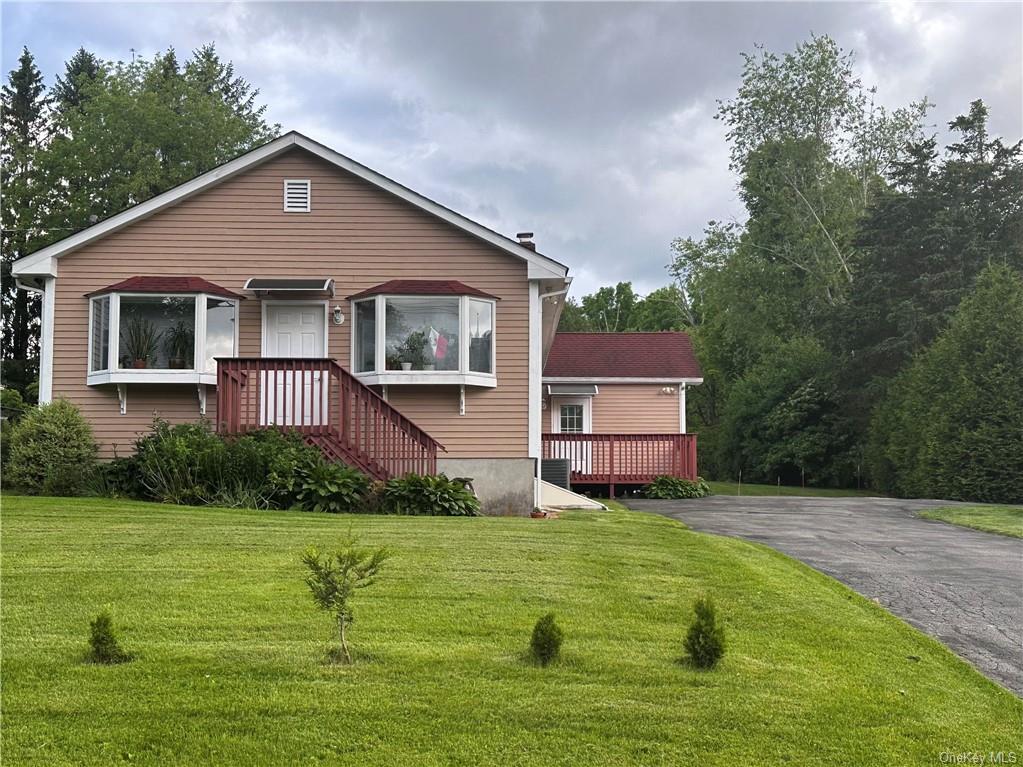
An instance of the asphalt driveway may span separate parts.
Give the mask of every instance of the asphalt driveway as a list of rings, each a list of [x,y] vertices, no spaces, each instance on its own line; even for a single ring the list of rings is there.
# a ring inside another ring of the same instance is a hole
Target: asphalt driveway
[[[919,519],[914,514],[921,509],[951,504],[946,502],[869,498],[716,497],[683,501],[627,500],[627,506],[676,518],[695,530],[743,538],[773,547],[833,577],[945,644],[991,678],[1023,697],[1023,540],[957,527],[944,522]]]

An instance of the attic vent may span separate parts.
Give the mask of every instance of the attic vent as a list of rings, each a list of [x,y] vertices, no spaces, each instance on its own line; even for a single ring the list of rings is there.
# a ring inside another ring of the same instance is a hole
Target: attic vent
[[[307,180],[286,179],[284,182],[284,212],[309,212],[311,209],[311,182]]]

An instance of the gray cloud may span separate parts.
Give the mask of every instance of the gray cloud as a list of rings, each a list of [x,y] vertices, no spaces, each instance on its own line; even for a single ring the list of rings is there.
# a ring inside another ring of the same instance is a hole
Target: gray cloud
[[[663,283],[669,241],[676,235],[698,235],[707,219],[742,218],[721,127],[713,118],[716,100],[733,94],[740,74],[740,53],[758,43],[786,51],[813,32],[831,34],[846,48],[856,49],[864,81],[878,84],[881,101],[894,106],[925,95],[937,104],[932,121],[942,127],[976,97],[990,103],[994,129],[1015,140],[1021,133],[1021,7],[1017,4],[896,4],[831,3],[527,4],[343,4],[117,5],[4,4],[2,62],[10,70],[23,43],[33,50],[50,80],[79,44],[107,58],[128,58],[131,46],[147,56],[173,43],[182,52],[212,39],[243,75],[261,87],[272,119],[303,132],[503,232],[535,230],[542,250],[572,266],[578,294],[618,279],[633,279],[642,292]]]

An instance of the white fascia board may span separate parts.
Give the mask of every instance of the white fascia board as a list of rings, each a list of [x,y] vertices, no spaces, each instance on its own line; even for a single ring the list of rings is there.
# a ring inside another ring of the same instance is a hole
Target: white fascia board
[[[54,325],[56,277],[46,277],[43,295],[40,322],[39,381],[38,400],[40,404],[49,403],[52,399],[53,364],[54,352]]]
[[[12,269],[15,275],[56,275],[51,260],[178,202],[257,164],[264,162],[296,145],[319,157],[526,262],[529,279],[564,278],[568,272],[567,267],[449,209],[319,143],[293,131],[231,161],[151,199],[15,262]]]
[[[601,383],[612,384],[619,383],[671,384],[699,385],[703,383],[704,378],[654,378],[632,377],[553,377],[543,376],[543,383]]]
[[[528,395],[527,424],[527,455],[537,460],[537,476],[539,476],[539,460],[541,456],[542,387],[541,383],[542,373],[542,302],[540,298],[540,286],[538,281],[530,280],[528,284],[528,296],[529,304],[527,389]]]

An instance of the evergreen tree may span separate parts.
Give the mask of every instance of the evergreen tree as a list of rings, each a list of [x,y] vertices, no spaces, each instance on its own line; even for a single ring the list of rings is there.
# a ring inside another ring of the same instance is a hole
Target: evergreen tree
[[[947,329],[926,349],[894,383],[889,396],[878,409],[873,420],[871,457],[874,473],[887,490],[903,495],[1013,503],[1023,502],[1023,378],[1020,374],[1023,344],[1023,275],[1005,264],[992,264],[982,271],[973,290],[956,311]]]
[[[280,127],[267,125],[262,119],[263,109],[253,107],[248,115],[240,114],[237,103],[226,101],[224,89],[210,88],[208,82],[194,76],[197,67],[191,60],[181,65],[173,48],[150,59],[138,58],[132,62],[108,62],[101,65],[94,80],[79,78],[79,97],[89,103],[88,110],[63,110],[56,119],[54,140],[46,153],[47,171],[60,195],[59,205],[54,205],[54,227],[66,231],[86,227],[93,218],[103,219],[216,167],[275,136]],[[210,71],[209,54],[203,54],[201,70]]]
[[[81,107],[84,102],[82,90],[84,84],[95,80],[100,74],[101,64],[96,56],[82,47],[65,63],[65,73],[63,77],[58,75],[51,91],[52,98],[57,109],[64,110]]]
[[[256,100],[260,92],[242,77],[235,75],[233,62],[222,62],[216,51],[214,44],[210,43],[194,51],[191,59],[186,63],[184,77],[198,88],[217,99],[229,108],[240,122],[248,127],[253,142],[257,144],[271,140],[277,134],[277,126],[268,126],[264,119],[266,105],[259,105]]]
[[[9,72],[8,83],[2,87],[2,137],[0,141],[0,170],[3,190],[2,211],[2,284],[4,384],[22,388],[27,384],[34,366],[35,345],[31,326],[38,320],[39,302],[35,296],[17,288],[11,270],[11,263],[40,246],[42,236],[41,219],[45,210],[44,189],[39,173],[38,155],[46,139],[46,100],[43,79],[31,53],[24,47],[18,68]]]

